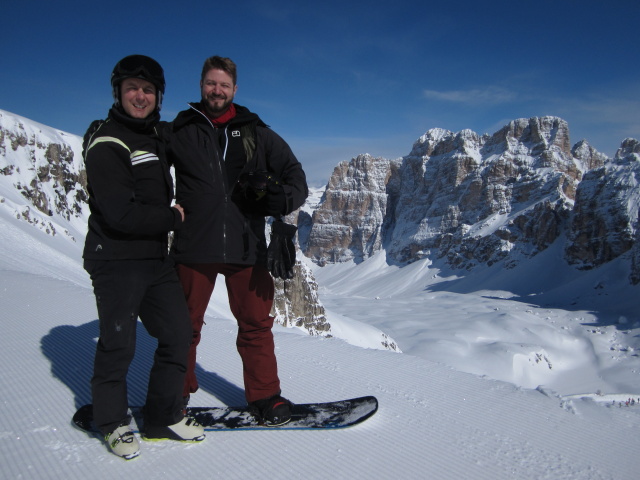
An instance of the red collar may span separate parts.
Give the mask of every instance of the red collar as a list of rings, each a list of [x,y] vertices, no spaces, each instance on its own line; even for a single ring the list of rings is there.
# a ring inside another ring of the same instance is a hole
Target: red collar
[[[210,117],[204,109],[202,111],[213,124],[215,126],[219,126],[223,125],[227,123],[236,116],[236,109],[234,104],[232,103],[226,112],[220,116],[215,118]]]

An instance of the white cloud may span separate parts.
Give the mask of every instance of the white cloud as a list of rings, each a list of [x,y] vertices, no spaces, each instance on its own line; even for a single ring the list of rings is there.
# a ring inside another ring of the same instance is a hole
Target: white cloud
[[[510,102],[516,98],[516,93],[503,87],[491,86],[483,88],[478,88],[466,90],[451,90],[447,91],[423,90],[423,96],[428,99],[458,103],[464,103],[477,105],[482,104],[494,104]]]

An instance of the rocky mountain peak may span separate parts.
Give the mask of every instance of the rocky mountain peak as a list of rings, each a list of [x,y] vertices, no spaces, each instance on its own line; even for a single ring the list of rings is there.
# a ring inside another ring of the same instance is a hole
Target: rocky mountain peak
[[[569,128],[567,122],[557,117],[548,116],[544,117],[535,117],[527,119],[523,118],[512,121],[491,137],[497,142],[504,142],[509,146],[514,149],[514,153],[522,152],[524,147],[528,153],[535,153],[546,150],[556,149],[565,154],[570,156]]]
[[[548,116],[514,120],[492,135],[479,135],[469,130],[454,132],[437,128],[429,130],[415,142],[409,156],[392,161],[367,155],[357,157],[336,167],[324,194],[324,200],[314,212],[304,253],[319,264],[351,260],[362,261],[383,248],[389,261],[404,264],[425,257],[444,258],[450,266],[469,270],[480,264],[502,262],[508,268],[543,251],[556,242],[566,241],[566,262],[585,268],[592,268],[636,248],[638,235],[637,212],[640,201],[632,200],[637,191],[639,143],[632,139],[625,140],[613,161],[595,150],[584,139],[571,148],[568,123],[557,117]],[[630,278],[640,277],[636,267]]]
[[[617,151],[615,157],[616,162],[636,162],[640,161],[640,143],[638,140],[631,138],[627,138],[622,142],[621,146]]]
[[[576,144],[572,149],[571,153],[573,157],[582,162],[584,171],[602,167],[608,159],[608,157],[590,146],[587,141],[583,139]]]

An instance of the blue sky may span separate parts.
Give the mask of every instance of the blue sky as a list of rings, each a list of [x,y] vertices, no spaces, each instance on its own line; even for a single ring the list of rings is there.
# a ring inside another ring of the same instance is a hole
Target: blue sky
[[[237,103],[247,106],[289,142],[306,170],[311,186],[324,185],[336,164],[362,153],[394,159],[408,154],[414,142],[430,128],[443,128],[456,132],[467,128],[480,133],[493,133],[513,119],[555,114],[569,123],[572,144],[584,138],[597,149],[612,157],[624,137],[640,138],[640,2],[623,0],[449,1],[405,1],[377,2],[327,0],[323,2],[237,0],[233,2],[197,1],[72,1],[8,0],[2,7],[0,90],[0,108],[56,128],[81,136],[92,119],[104,117],[111,104],[109,76],[116,61],[129,54],[140,53],[154,57],[165,67],[167,86],[162,118],[169,121],[191,101],[199,101],[199,78],[204,59],[212,55],[230,56],[239,66]]]

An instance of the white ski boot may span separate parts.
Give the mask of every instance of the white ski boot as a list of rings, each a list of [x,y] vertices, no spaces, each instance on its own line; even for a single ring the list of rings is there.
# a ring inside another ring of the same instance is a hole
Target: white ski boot
[[[112,432],[106,435],[105,439],[109,447],[113,453],[127,460],[137,457],[140,453],[139,442],[129,425],[121,425]]]

